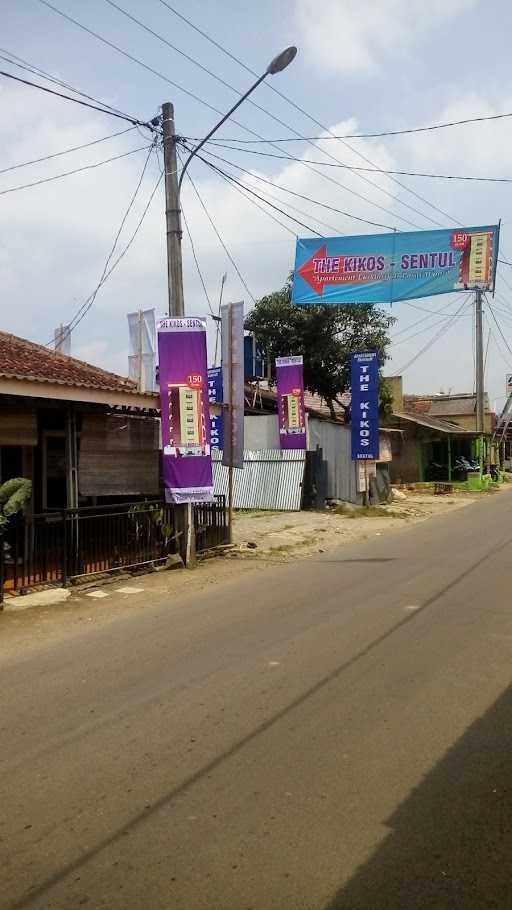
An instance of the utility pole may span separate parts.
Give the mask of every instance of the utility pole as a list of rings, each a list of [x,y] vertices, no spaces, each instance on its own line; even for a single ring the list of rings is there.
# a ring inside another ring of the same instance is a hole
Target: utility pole
[[[484,442],[483,438],[484,428],[484,364],[483,341],[483,321],[482,298],[482,290],[476,288],[475,295],[475,354],[476,376],[476,427],[477,431],[480,435],[479,444],[479,454],[480,470],[483,474],[484,466]]]
[[[476,428],[478,432],[484,433],[484,414],[485,410],[484,403],[484,363],[483,340],[483,322],[482,299],[482,291],[478,288],[475,293],[475,317],[476,339]]]
[[[164,160],[167,246],[168,276],[168,292],[169,316],[182,318],[185,314],[184,303],[181,239],[182,235],[181,226],[181,216],[178,183],[175,126],[173,105],[168,102],[162,105],[163,148]]]
[[[182,239],[180,201],[178,182],[174,106],[168,102],[162,105],[163,150],[164,158],[167,249],[168,281],[168,308],[170,317],[183,318],[185,314],[184,303],[182,259],[181,237]],[[179,534],[179,549],[185,566],[192,568],[196,563],[194,512],[191,502],[175,506],[175,517],[177,530]]]

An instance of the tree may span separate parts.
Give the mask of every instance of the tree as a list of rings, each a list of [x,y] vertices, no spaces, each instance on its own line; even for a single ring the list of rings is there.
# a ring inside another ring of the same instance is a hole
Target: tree
[[[350,353],[358,351],[378,351],[381,370],[387,358],[386,350],[390,342],[388,331],[396,320],[373,305],[296,305],[291,302],[291,276],[283,288],[260,299],[245,320],[245,328],[253,333],[269,358],[274,372],[274,362],[276,357],[302,354],[304,361],[304,385],[310,392],[319,394],[328,404],[334,417],[333,401],[343,406],[341,399],[342,393],[350,390]],[[386,384],[381,383],[381,408],[389,409],[390,397]]]

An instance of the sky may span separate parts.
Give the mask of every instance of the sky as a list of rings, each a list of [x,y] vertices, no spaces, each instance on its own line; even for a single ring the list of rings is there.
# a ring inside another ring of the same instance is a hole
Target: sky
[[[308,228],[259,202],[263,211],[200,161],[193,161],[183,192],[183,209],[212,308],[217,311],[222,275],[227,272],[224,301],[244,299],[247,313],[259,297],[281,287],[293,266],[296,237],[362,233],[501,223],[501,257],[512,261],[512,185],[418,178],[350,170],[361,167],[457,175],[511,178],[512,117],[436,131],[382,138],[334,140],[325,136],[397,130],[472,117],[512,112],[512,86],[508,41],[512,23],[512,7],[504,0],[358,0],[259,0],[258,5],[227,0],[97,0],[51,0],[51,4],[138,60],[133,61],[57,14],[40,0],[1,0],[0,69],[46,85],[50,83],[1,58],[17,58],[144,122],[157,115],[163,102],[174,102],[177,133],[192,140],[203,137],[255,78],[220,47],[260,74],[274,55],[289,43],[298,46],[298,56],[286,71],[268,78],[215,137],[234,149],[210,145],[206,149],[232,163],[216,162]],[[97,287],[131,198],[141,182],[109,265],[113,264],[133,234],[153,192],[152,202],[129,249],[98,293],[72,337],[72,354],[126,376],[128,348],[127,312],[154,307],[158,316],[165,315],[167,303],[164,198],[157,152],[149,153],[150,133],[111,116],[57,98],[0,76],[0,328],[44,344],[52,340],[54,327],[71,319]],[[405,390],[413,394],[474,390],[473,323],[470,297],[445,296],[395,304],[390,312],[396,319],[386,373],[403,373]],[[485,305],[486,388],[499,410],[504,404],[505,374],[512,371],[512,267],[499,264],[495,298]],[[186,314],[206,314],[209,310],[186,228],[183,243]],[[134,150],[133,154],[63,178],[11,192],[16,187],[104,161]],[[105,140],[83,149],[23,167],[12,168],[95,140]],[[231,140],[252,139],[255,133],[265,139],[295,138],[287,143],[242,145]],[[209,319],[209,356],[213,360],[215,324]],[[120,7],[163,39],[149,33],[114,6]],[[289,195],[288,189],[338,211]],[[184,15],[216,44],[178,17]],[[228,259],[206,211],[229,251]],[[324,137],[309,144],[295,137]],[[382,224],[374,228],[355,218]]]

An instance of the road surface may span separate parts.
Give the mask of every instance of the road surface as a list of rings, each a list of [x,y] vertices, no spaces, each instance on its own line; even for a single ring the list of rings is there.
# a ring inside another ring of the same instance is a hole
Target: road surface
[[[368,910],[509,908],[512,904],[512,495],[507,491],[462,510],[403,531],[263,572],[252,572],[217,587],[172,599],[156,595],[103,627],[88,624],[15,656],[3,657],[0,679],[0,905],[3,910],[77,908],[119,910]]]

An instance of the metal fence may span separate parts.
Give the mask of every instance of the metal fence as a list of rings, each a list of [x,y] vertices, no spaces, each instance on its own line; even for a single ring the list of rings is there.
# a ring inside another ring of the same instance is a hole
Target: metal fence
[[[0,604],[2,599],[3,590],[22,591],[33,586],[49,584],[67,584],[75,578],[123,568],[134,568],[165,561],[168,556],[180,551],[173,506],[156,499],[149,502],[137,502],[16,516],[10,521],[3,539],[0,536]],[[195,506],[196,549],[198,553],[227,542],[228,535],[225,498],[219,495],[214,503]]]

